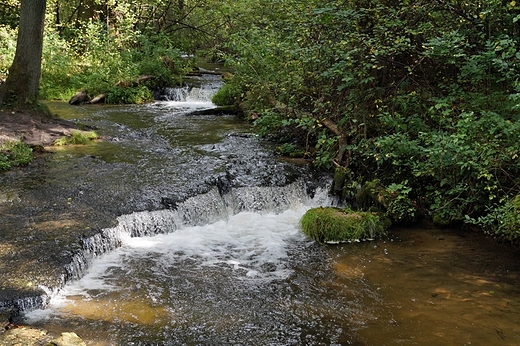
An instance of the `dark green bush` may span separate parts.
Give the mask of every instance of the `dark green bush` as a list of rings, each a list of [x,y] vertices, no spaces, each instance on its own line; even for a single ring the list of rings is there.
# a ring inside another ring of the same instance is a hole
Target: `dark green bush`
[[[239,86],[231,83],[225,83],[217,92],[212,98],[213,103],[219,106],[224,106],[235,105],[239,102],[241,95],[241,90]]]
[[[20,141],[15,142],[8,142],[0,145],[0,171],[6,171],[14,167],[27,165],[32,162],[33,158],[33,152],[31,147]]]
[[[107,103],[118,104],[140,104],[148,102],[154,100],[151,92],[146,86],[142,85],[141,86],[124,88],[124,87],[111,87],[107,93]]]

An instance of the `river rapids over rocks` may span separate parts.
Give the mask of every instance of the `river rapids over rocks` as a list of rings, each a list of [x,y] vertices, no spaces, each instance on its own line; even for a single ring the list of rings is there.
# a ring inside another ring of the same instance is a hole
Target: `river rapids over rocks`
[[[278,158],[271,145],[252,134],[250,125],[232,116],[194,115],[193,111],[215,108],[209,99],[221,84],[218,76],[206,75],[194,86],[164,89],[153,103],[145,105],[93,105],[74,107],[58,102],[49,102],[49,107],[62,118],[73,119],[96,130],[104,139],[84,146],[54,147],[28,167],[0,175],[0,309],[20,313],[16,320],[59,335],[63,331],[74,331],[89,345],[516,345],[520,344],[520,256],[515,250],[467,232],[421,227],[392,229],[387,240],[324,247],[310,240],[300,231],[299,220],[308,208],[335,204],[327,194],[328,177],[311,169],[307,164]]]

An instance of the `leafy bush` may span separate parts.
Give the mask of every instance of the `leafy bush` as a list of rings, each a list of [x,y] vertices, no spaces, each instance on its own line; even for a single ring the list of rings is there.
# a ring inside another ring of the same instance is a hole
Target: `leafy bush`
[[[111,87],[107,93],[107,103],[118,104],[142,104],[154,99],[151,92],[146,86],[142,85],[140,86],[127,88],[115,87]]]
[[[212,102],[218,106],[222,106],[235,105],[240,101],[241,91],[238,85],[230,83],[226,83],[212,96]]]
[[[15,29],[18,25],[19,19],[19,7],[20,5],[19,0],[3,0],[0,6],[1,9],[0,14],[0,25],[5,25],[11,28],[11,29]]]
[[[143,35],[129,27],[125,26],[119,29],[117,36],[113,36],[108,33],[104,23],[92,21],[85,24],[73,41],[64,39],[55,29],[48,28],[45,33],[40,97],[47,99],[58,99],[69,100],[78,89],[87,89],[90,95],[108,94],[107,103],[143,103],[153,99],[150,90],[160,86],[177,84],[180,75],[185,71],[179,51],[173,48],[167,37],[160,35],[149,37]],[[139,85],[135,85],[138,78],[143,75],[149,75],[154,76],[153,80]],[[118,87],[122,84],[129,84],[126,88]]]
[[[25,143],[20,141],[16,142],[8,142],[0,145],[0,171],[6,171],[12,168],[12,167],[28,165],[33,159],[33,153],[32,148]]]
[[[444,7],[435,2],[382,1],[372,2],[357,0],[346,3],[332,0],[294,0],[289,8],[280,8],[278,3],[271,5],[272,14],[251,28],[232,35],[225,60],[235,69],[233,81],[244,91],[241,101],[247,109],[258,112],[257,127],[263,135],[295,126],[307,133],[307,152],[313,153],[315,165],[332,169],[338,166],[348,169],[354,181],[378,180],[396,200],[386,207],[394,220],[414,219],[418,215],[434,216],[437,222],[447,223],[472,219],[490,233],[518,235],[512,231],[483,221],[493,208],[520,194],[520,168],[518,139],[520,135],[520,84],[517,79],[520,72],[519,6],[514,2],[488,1],[484,7],[476,3],[447,1]]]
[[[309,209],[300,220],[303,231],[306,235],[320,243],[328,243],[347,242],[372,239],[384,236],[385,233],[383,225],[377,216],[367,212],[354,212],[350,210],[343,210],[335,208],[321,208]]]
[[[517,195],[516,197],[509,199],[498,205],[487,207],[487,214],[479,217],[477,219],[466,217],[468,223],[477,225],[483,228],[486,233],[500,238],[501,239],[517,243],[520,238],[520,195]]]
[[[14,58],[15,51],[16,47],[16,31],[8,27],[0,25],[0,77],[4,78],[8,75],[8,70]]]

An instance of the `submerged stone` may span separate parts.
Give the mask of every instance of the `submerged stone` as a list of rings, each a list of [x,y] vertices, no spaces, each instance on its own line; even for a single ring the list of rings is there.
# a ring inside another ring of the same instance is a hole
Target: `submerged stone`
[[[51,341],[46,345],[48,346],[86,346],[85,342],[77,335],[75,333],[67,332],[63,332],[60,337]]]

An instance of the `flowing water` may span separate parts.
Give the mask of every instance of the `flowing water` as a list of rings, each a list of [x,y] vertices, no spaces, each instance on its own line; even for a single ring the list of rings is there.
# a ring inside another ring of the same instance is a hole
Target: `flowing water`
[[[81,149],[57,149],[53,161],[85,160],[95,168],[101,179],[106,179],[111,201],[124,201],[117,224],[83,239],[83,246],[67,267],[67,274],[73,278],[51,301],[47,308],[26,313],[27,322],[57,333],[64,330],[74,331],[91,345],[520,345],[520,255],[516,250],[468,233],[430,228],[394,229],[387,240],[323,247],[306,238],[299,229],[299,219],[310,207],[331,204],[324,191],[318,188],[309,196],[305,168],[274,159],[269,151],[247,132],[247,126],[230,117],[182,116],[192,109],[213,107],[209,100],[189,99],[189,91],[170,90],[168,100],[144,106],[102,107],[99,112],[78,108],[76,116],[88,115],[83,122],[101,125],[111,140]],[[95,182],[87,181],[80,191],[87,195]],[[59,113],[61,105],[56,103],[53,108]]]

